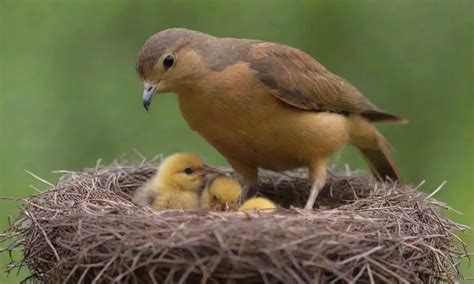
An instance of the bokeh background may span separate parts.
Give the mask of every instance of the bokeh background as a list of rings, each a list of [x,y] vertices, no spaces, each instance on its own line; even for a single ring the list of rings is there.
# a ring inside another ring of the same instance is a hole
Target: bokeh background
[[[94,165],[100,157],[105,164],[126,153],[132,159],[139,159],[133,148],[149,157],[185,150],[199,153],[212,163],[225,164],[225,160],[209,145],[188,127],[181,117],[173,94],[163,95],[155,99],[150,112],[145,112],[141,102],[142,89],[134,69],[135,55],[145,40],[155,32],[172,27],[186,27],[219,36],[254,38],[280,42],[302,49],[315,57],[330,70],[346,78],[357,86],[371,100],[385,109],[410,119],[407,125],[379,125],[395,148],[395,158],[408,182],[415,184],[427,180],[421,190],[431,192],[446,179],[447,184],[435,197],[465,214],[445,213],[457,221],[474,227],[474,167],[473,122],[474,7],[472,1],[180,1],[26,1],[0,0],[0,196],[24,196],[35,192],[29,185],[46,188],[24,171],[30,171],[54,183],[59,176],[50,171],[60,169],[77,170]],[[367,169],[355,150],[346,149],[334,157],[336,166]],[[6,229],[8,215],[17,215],[19,203],[0,200],[0,229]],[[23,274],[7,277],[0,272],[0,283],[17,283]],[[461,270],[467,274],[473,276],[473,265],[464,264]],[[473,245],[473,233],[469,232],[460,236]],[[0,259],[2,265],[8,262],[4,254]]]

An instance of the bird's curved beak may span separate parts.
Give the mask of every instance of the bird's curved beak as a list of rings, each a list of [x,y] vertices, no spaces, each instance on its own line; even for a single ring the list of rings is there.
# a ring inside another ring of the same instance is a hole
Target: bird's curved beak
[[[154,96],[157,91],[157,86],[146,83],[144,84],[143,99],[143,105],[144,107],[148,112],[149,108],[149,107]]]

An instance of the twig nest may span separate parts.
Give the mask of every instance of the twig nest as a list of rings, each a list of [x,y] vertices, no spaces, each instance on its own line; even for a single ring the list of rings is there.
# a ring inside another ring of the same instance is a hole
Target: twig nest
[[[264,282],[298,283],[337,282],[435,282],[441,280],[457,281],[459,274],[454,264],[456,258],[465,255],[463,244],[452,233],[465,228],[441,216],[435,209],[443,205],[411,188],[387,183],[379,183],[352,173],[334,173],[329,175],[327,184],[318,199],[315,212],[297,209],[305,204],[309,189],[305,171],[295,171],[280,175],[268,172],[261,172],[261,182],[256,189],[258,195],[265,196],[283,207],[271,213],[217,212],[204,210],[192,211],[159,211],[132,204],[130,194],[154,173],[156,165],[146,164],[137,166],[117,164],[65,175],[54,188],[27,199],[23,209],[23,216],[11,227],[9,236],[17,240],[7,250],[22,247],[24,258],[9,268],[28,266],[32,278],[47,283],[67,282],[106,283],[114,282],[137,283],[193,282],[219,283],[229,281],[237,283]]]

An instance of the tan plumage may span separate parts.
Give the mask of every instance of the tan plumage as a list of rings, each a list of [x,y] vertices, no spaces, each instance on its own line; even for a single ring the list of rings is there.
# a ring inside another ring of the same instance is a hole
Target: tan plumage
[[[249,58],[250,68],[257,71],[260,79],[273,90],[271,94],[291,105],[305,110],[324,111],[328,111],[340,113],[355,113],[360,114],[371,121],[381,121],[385,120],[402,121],[400,117],[382,111],[361,94],[355,87],[340,77],[328,71],[324,67],[311,57],[303,52],[297,49],[282,45],[273,43],[260,43],[254,45],[250,50]]]
[[[277,207],[272,201],[266,198],[260,197],[255,197],[249,199],[243,203],[239,209],[239,211],[243,212],[247,211],[261,211],[270,212],[274,211]]]
[[[137,70],[145,86],[144,104],[147,109],[154,93],[177,92],[180,111],[192,129],[198,132],[223,155],[248,184],[256,184],[258,168],[281,171],[304,166],[309,168],[312,190],[305,208],[312,208],[315,200],[326,179],[326,164],[332,154],[346,144],[351,144],[357,147],[368,161],[375,174],[382,178],[401,179],[389,155],[388,143],[371,123],[377,121],[403,121],[399,117],[382,111],[368,100],[351,84],[327,70],[313,58],[300,50],[279,44],[253,40],[218,38],[205,34],[184,29],[171,29],[155,34],[145,43],[137,58]]]
[[[242,195],[242,188],[239,182],[235,179],[227,176],[219,175],[209,182],[205,188],[201,196],[201,207],[208,208],[212,210],[221,211],[235,211],[239,208],[241,193]]]
[[[156,174],[135,193],[133,200],[136,203],[143,206],[150,206],[157,209],[194,209],[199,208],[199,191],[203,178],[206,174],[218,171],[203,164],[202,160],[196,155],[189,153],[176,153],[166,158],[161,164]]]

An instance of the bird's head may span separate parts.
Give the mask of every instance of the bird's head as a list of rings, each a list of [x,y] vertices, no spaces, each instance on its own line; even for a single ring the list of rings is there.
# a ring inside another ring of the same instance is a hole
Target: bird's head
[[[188,153],[177,153],[167,157],[161,164],[158,170],[157,179],[158,177],[158,184],[165,187],[177,189],[185,191],[198,191],[205,175],[213,173],[219,173],[220,171],[215,168],[206,165],[202,162],[201,158],[194,154]]]
[[[215,38],[206,34],[181,28],[173,28],[156,33],[147,40],[138,54],[136,61],[136,70],[143,84],[144,89],[143,96],[143,104],[147,111],[155,94],[170,92],[178,92],[184,88],[191,88],[195,80],[206,73],[206,65],[199,51],[206,48],[205,46]]]
[[[237,210],[242,192],[242,188],[240,183],[236,179],[223,175],[219,175],[211,181],[208,187],[208,191],[211,196],[218,204],[227,207],[225,208],[219,208],[222,209]]]

